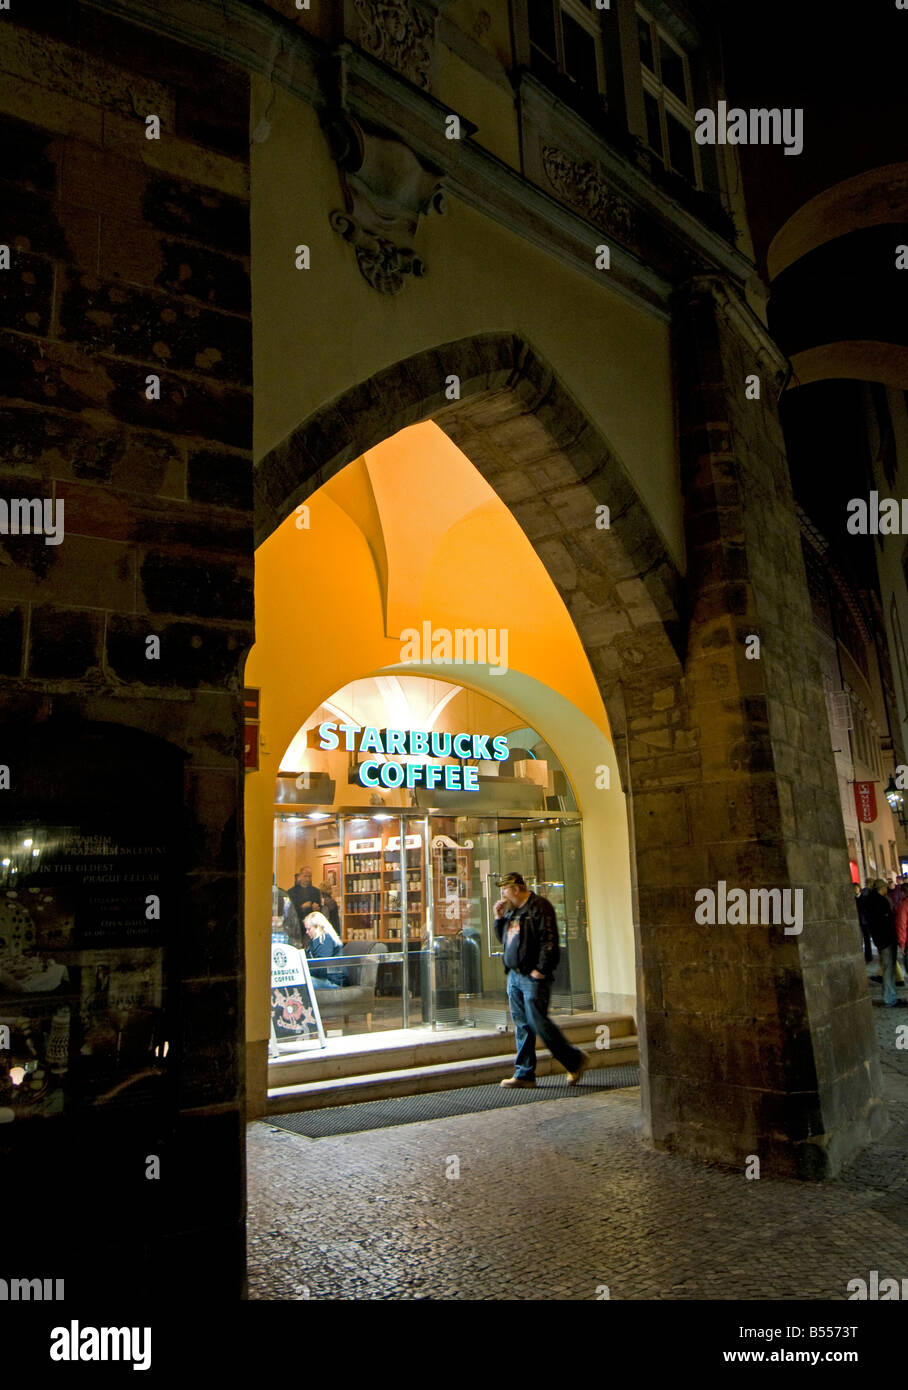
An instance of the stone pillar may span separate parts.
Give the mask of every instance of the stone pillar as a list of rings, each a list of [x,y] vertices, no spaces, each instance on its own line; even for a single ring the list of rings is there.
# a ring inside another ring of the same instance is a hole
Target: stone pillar
[[[677,351],[690,622],[683,672],[626,666],[622,676],[627,719],[628,788],[636,849],[644,1107],[648,1133],[659,1148],[742,1167],[750,1155],[759,1157],[763,1174],[828,1177],[885,1126],[874,1031],[854,907],[797,520],[775,404],[781,363],[756,321],[719,282],[696,282],[677,311]],[[720,883],[747,891],[747,917],[741,925],[697,923],[698,889],[721,894]],[[767,909],[750,899],[750,889],[794,890],[803,900],[800,934],[760,918]],[[760,400],[746,399],[745,377],[760,378]]]
[[[70,723],[77,751],[83,727],[140,729],[168,743],[168,762],[180,767],[167,837],[176,841],[181,879],[164,932],[170,1060],[163,1066],[168,1100],[146,1126],[138,1110],[120,1124],[111,1108],[73,1092],[59,1114],[0,1126],[23,1222],[14,1265],[22,1274],[67,1273],[67,1297],[110,1290],[237,1298],[244,1289],[243,986],[241,883],[242,821],[242,668],[252,637],[251,341],[248,178],[249,78],[224,63],[82,5],[19,7],[4,23],[0,109],[4,155],[3,241],[11,247],[10,269],[0,274],[1,495],[64,502],[65,537],[56,547],[36,535],[0,536],[0,661],[7,711],[26,725]],[[119,814],[125,827],[162,770],[124,764],[105,815]],[[89,787],[97,775],[88,743],[80,771]],[[14,784],[0,808],[9,823],[21,789]],[[146,1155],[161,1158],[160,1176],[145,1176]],[[160,139],[147,139],[150,114],[160,119]],[[3,1240],[10,1256],[15,1243],[9,1212]],[[71,979],[78,981],[82,963],[70,957]]]

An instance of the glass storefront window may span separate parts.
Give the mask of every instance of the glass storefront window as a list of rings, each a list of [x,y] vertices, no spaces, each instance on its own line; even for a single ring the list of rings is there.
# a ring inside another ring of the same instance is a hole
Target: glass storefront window
[[[276,815],[272,939],[303,947],[309,957],[318,1006],[327,1038],[418,1028],[436,1030],[462,1026],[501,1027],[506,1021],[506,990],[500,948],[492,928],[493,906],[499,895],[498,877],[514,869],[524,874],[530,889],[550,899],[556,909],[563,951],[553,986],[552,1008],[566,1010],[592,1007],[579,818],[559,816],[524,818],[438,813],[364,816],[344,813],[316,821],[279,810]],[[314,949],[304,919],[314,901],[321,914],[336,922],[339,941],[332,953],[324,944]]]
[[[285,754],[276,785],[272,910],[273,941],[302,949],[310,959],[313,988],[327,1039],[424,1028],[501,1027],[507,1020],[505,977],[492,922],[500,875],[516,870],[555,906],[564,950],[553,986],[553,1007],[561,1011],[592,1006],[580,822],[572,789],[557,756],[538,734],[503,706],[463,688],[421,677],[398,677],[393,712],[410,711],[400,727],[390,728],[383,690],[374,680],[357,681],[334,695],[302,727]],[[313,927],[304,920],[313,909],[328,920]]]

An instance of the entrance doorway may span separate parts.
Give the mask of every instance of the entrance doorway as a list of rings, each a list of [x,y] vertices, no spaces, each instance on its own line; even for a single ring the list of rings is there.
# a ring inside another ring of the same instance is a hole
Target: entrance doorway
[[[470,1028],[476,1055],[490,1055],[488,1034],[507,1022],[503,967],[490,935],[496,873],[515,869],[555,903],[564,946],[553,1006],[559,1010],[624,1015],[633,1010],[635,979],[627,816],[619,769],[598,684],[565,603],[516,520],[468,458],[432,423],[405,429],[332,476],[270,535],[256,554],[256,645],[247,661],[246,890],[249,1075],[266,1075],[272,1034],[302,1026],[307,987],[288,978],[306,971],[291,952],[278,967],[270,936],[299,869],[308,867],[317,889],[328,878],[345,965],[314,964],[337,989],[320,989],[332,1074],[336,1052],[349,1050],[359,1072],[368,1065],[364,1054],[433,1040],[420,1057],[464,1050]],[[463,918],[452,877],[431,847],[436,835],[447,835],[461,851],[472,840]],[[369,852],[344,876],[349,820],[363,840],[378,840],[378,882],[367,889]],[[385,836],[417,836],[418,865],[396,865],[402,885],[393,879]],[[289,1016],[274,1030],[274,998],[279,987]],[[425,896],[417,912],[411,875],[419,867]],[[330,971],[346,971],[346,998]],[[583,866],[580,815],[589,853]],[[488,563],[506,552],[508,565]]]
[[[275,939],[306,946],[305,932],[293,908],[294,899],[321,900],[321,910],[336,919],[341,944],[334,959],[317,988],[318,1005],[329,1044],[331,1039],[406,1029],[435,1032],[460,1028],[502,1029],[507,1023],[505,978],[493,920],[499,877],[514,870],[523,874],[530,889],[549,899],[555,908],[562,950],[552,989],[551,1010],[564,1013],[592,1008],[581,824],[577,813],[485,814],[447,809],[368,814],[360,807],[334,813],[281,811],[276,815],[272,930]],[[319,853],[332,855],[320,860],[320,883],[299,872],[301,858],[315,859]],[[304,895],[280,887],[292,878],[313,883]]]

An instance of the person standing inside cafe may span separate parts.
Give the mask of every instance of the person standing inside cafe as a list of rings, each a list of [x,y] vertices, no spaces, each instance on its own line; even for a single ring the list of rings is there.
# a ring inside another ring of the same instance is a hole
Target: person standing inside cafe
[[[288,896],[293,904],[301,924],[307,915],[314,911],[320,911],[322,907],[322,898],[320,890],[312,884],[312,871],[310,867],[302,867],[296,871],[293,886],[288,892]]]

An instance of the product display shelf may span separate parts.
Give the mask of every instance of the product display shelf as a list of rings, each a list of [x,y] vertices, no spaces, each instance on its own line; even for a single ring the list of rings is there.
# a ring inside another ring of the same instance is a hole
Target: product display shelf
[[[375,849],[355,851],[348,847],[343,860],[343,937],[344,941],[366,939],[360,933],[368,932],[368,937],[381,939],[381,851]],[[373,931],[375,922],[379,927],[379,932]]]
[[[358,934],[367,930],[369,939],[376,939],[392,947],[402,947],[402,927],[397,925],[402,916],[401,908],[389,905],[389,893],[393,885],[400,883],[401,873],[398,852],[387,850],[387,837],[383,837],[381,850],[352,851],[347,847],[343,866],[344,912],[343,937],[345,941],[367,939]],[[408,938],[410,945],[422,939],[425,916],[424,877],[421,859],[422,850],[406,850],[405,872],[408,882]],[[369,903],[368,910],[355,910],[353,904],[365,898]],[[380,887],[361,889],[359,884],[377,881]],[[394,855],[394,861],[389,863],[389,855]]]
[[[407,908],[408,939],[409,947],[421,940],[423,933],[423,875],[420,850],[407,849],[404,871],[407,879],[407,896],[408,904],[418,896],[418,903]],[[382,877],[382,940],[393,945],[403,945],[402,926],[397,926],[403,915],[400,907],[387,906],[391,885],[400,882],[401,870],[397,851],[390,851],[395,857],[394,863],[388,864],[389,851],[385,847]]]

